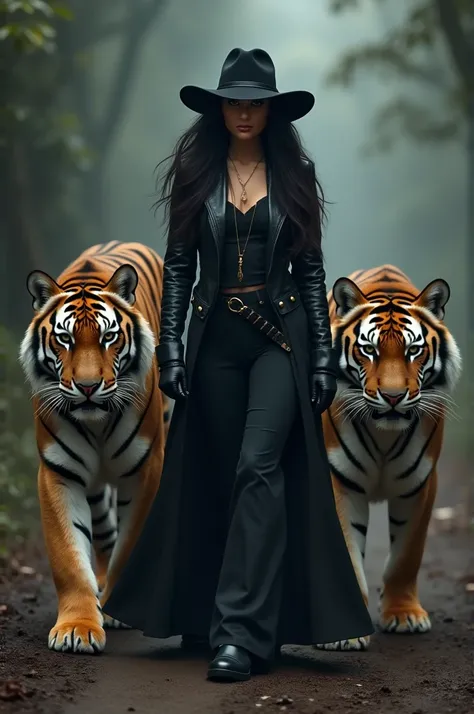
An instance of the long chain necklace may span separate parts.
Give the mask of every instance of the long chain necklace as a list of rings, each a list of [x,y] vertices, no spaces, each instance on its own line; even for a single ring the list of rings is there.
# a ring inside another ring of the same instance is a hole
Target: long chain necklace
[[[252,215],[250,223],[246,240],[244,246],[243,250],[241,250],[240,245],[239,234],[238,230],[236,209],[235,202],[235,198],[234,191],[231,185],[231,191],[233,198],[234,221],[235,225],[236,236],[238,255],[238,262],[237,277],[240,283],[243,279],[243,258],[246,250],[250,235],[256,210],[257,204],[255,204],[252,210]]]
[[[246,190],[246,186],[250,180],[261,162],[263,157],[260,158],[256,164],[250,175],[245,182],[243,182],[232,158],[229,156],[231,162],[235,171],[237,178],[241,186],[242,190],[240,201],[245,204],[247,202],[248,198]]]

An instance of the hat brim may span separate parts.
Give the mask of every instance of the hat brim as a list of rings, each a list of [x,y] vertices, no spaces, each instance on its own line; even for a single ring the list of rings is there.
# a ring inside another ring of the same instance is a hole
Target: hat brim
[[[311,111],[315,102],[314,94],[304,90],[299,90],[282,93],[249,86],[244,86],[214,90],[206,89],[191,85],[186,85],[180,91],[180,98],[184,105],[197,113],[204,114],[218,107],[222,99],[248,100],[267,99],[272,101],[272,106],[289,121],[294,121],[301,118]]]

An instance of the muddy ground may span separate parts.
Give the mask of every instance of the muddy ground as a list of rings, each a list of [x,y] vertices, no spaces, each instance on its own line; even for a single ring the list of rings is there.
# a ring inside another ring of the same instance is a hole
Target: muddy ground
[[[133,631],[116,631],[109,634],[106,653],[95,657],[51,653],[46,648],[47,633],[55,617],[55,596],[41,548],[29,553],[26,571],[18,562],[0,585],[0,624],[2,631],[0,658],[0,710],[12,714],[34,712],[50,714],[120,714],[127,712],[143,714],[241,714],[259,711],[272,713],[309,714],[366,712],[370,714],[472,714],[474,707],[473,643],[474,639],[474,593],[469,585],[474,579],[472,535],[455,528],[442,531],[435,523],[429,539],[420,582],[421,600],[432,616],[433,631],[423,635],[375,635],[367,653],[320,653],[307,648],[284,648],[281,662],[274,673],[237,684],[210,683],[205,680],[207,661],[205,657],[189,657],[180,653],[178,640],[152,641]],[[376,619],[377,590],[387,548],[386,523],[382,507],[376,507],[369,534],[368,569],[371,586],[371,611]]]

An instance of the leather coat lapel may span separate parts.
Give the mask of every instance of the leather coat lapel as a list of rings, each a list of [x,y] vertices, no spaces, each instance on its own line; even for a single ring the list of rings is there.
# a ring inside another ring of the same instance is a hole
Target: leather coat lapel
[[[227,176],[226,172],[222,172],[216,186],[208,198],[205,203],[208,213],[209,223],[215,243],[217,255],[218,269],[220,265],[220,257],[225,234],[225,216],[227,197]]]
[[[266,268],[267,278],[270,273],[272,266],[274,251],[279,234],[285,218],[276,201],[273,189],[272,174],[267,164],[267,186],[268,198],[269,226],[266,250]]]

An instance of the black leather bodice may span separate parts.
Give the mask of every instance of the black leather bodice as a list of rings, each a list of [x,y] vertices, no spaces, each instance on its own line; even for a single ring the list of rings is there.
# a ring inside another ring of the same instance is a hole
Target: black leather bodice
[[[266,196],[244,213],[235,208],[229,200],[226,205],[225,232],[221,262],[220,281],[220,288],[232,288],[238,286],[245,286],[262,285],[266,282],[265,265],[265,257],[268,234],[268,204]],[[239,235],[240,250],[244,251],[242,267],[243,271],[243,278],[240,282],[237,277],[238,267],[238,247],[236,233],[236,227]]]

